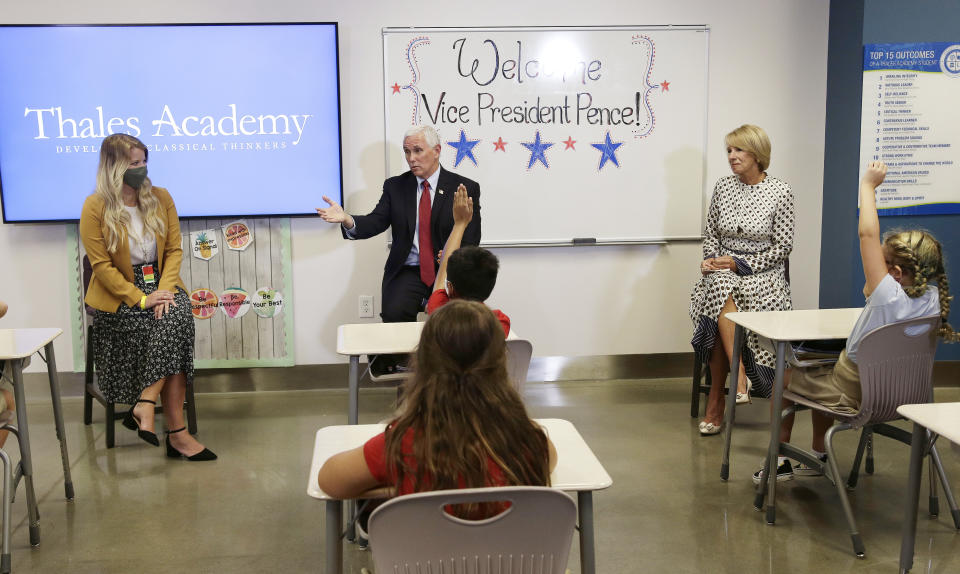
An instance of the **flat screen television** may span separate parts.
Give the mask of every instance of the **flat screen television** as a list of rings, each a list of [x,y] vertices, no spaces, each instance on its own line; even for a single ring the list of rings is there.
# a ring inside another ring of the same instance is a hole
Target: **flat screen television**
[[[339,98],[338,32],[336,23],[113,25],[0,25],[0,193],[4,222],[78,221],[85,197],[94,191],[100,144],[105,135],[122,132],[138,137],[148,148],[148,174],[154,185],[169,189],[182,218],[314,215],[323,194],[342,202],[342,171]]]

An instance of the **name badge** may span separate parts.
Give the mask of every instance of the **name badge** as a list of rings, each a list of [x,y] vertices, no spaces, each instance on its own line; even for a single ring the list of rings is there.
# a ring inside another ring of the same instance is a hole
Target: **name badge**
[[[142,265],[142,271],[144,282],[148,284],[152,284],[155,283],[155,279],[154,268],[152,264]]]

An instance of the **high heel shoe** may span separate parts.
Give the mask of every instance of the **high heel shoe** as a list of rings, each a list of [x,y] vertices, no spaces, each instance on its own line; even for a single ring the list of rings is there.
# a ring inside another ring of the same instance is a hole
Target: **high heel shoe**
[[[130,408],[122,422],[123,426],[131,430],[135,430],[140,438],[146,442],[154,446],[159,446],[160,442],[156,434],[150,431],[144,430],[140,428],[140,422],[134,414],[135,405]],[[156,405],[155,401],[143,399],[138,399],[135,403],[147,403]]]
[[[178,458],[183,457],[190,461],[209,461],[217,459],[217,455],[205,447],[201,452],[200,452],[190,456],[185,455],[175,448],[170,441],[169,435],[172,434],[184,431],[187,427],[180,427],[182,428],[171,431],[167,431],[165,440],[166,446],[166,456],[172,458]]]
[[[701,421],[699,424],[699,429],[701,436],[710,436],[718,434],[722,431],[722,424],[715,424],[711,422]]]
[[[740,404],[753,403],[750,394],[752,388],[752,381],[748,379],[746,385],[746,391],[742,393],[737,391],[736,396],[736,404]]]

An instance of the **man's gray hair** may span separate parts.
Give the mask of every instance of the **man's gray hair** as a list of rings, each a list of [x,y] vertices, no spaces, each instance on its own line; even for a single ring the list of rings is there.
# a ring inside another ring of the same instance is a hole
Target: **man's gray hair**
[[[436,131],[432,126],[426,125],[413,126],[404,133],[404,140],[409,137],[420,135],[422,135],[428,147],[432,148],[440,144],[439,137]]]

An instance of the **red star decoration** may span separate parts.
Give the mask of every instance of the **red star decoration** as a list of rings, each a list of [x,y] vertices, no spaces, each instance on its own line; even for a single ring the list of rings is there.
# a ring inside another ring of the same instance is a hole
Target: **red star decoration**
[[[563,142],[566,146],[564,149],[574,149],[575,151],[575,146],[576,140],[572,140],[572,136],[568,136],[568,139]]]
[[[391,85],[392,91],[392,93],[395,94],[400,93],[400,87],[396,82],[392,87]]]
[[[669,87],[670,83],[667,81],[662,81],[660,86],[663,92],[664,91],[669,91]]]
[[[504,151],[505,153],[505,146],[507,142],[502,141],[502,137],[498,137],[498,141],[492,143],[495,147],[494,151]]]

